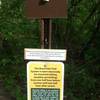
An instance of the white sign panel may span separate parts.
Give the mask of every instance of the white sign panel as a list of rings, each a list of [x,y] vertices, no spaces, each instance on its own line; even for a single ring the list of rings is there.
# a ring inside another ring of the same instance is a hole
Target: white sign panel
[[[66,59],[66,50],[52,49],[25,49],[24,52],[24,59],[27,60],[49,60],[54,61],[52,60],[65,61]]]

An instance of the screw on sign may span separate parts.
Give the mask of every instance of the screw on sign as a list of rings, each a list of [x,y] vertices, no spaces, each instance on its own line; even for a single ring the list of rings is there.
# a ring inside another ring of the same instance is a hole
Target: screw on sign
[[[45,2],[49,2],[51,0],[42,0]]]

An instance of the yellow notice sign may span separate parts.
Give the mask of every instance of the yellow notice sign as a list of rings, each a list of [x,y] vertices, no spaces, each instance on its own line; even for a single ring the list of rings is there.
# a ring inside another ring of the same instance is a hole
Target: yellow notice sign
[[[27,80],[28,96],[28,100],[63,100],[63,94],[64,78],[64,64],[61,62],[39,62],[32,61],[28,63],[27,66]]]

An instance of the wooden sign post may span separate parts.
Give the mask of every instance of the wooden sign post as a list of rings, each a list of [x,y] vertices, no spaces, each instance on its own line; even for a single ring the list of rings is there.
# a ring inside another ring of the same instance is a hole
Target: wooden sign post
[[[47,18],[43,19],[40,20],[41,28],[41,48],[47,48],[51,49],[51,40],[52,34],[51,36],[52,30],[52,23],[51,19]]]
[[[30,19],[38,19],[40,20],[41,28],[41,49],[25,49],[25,53],[24,56],[25,60],[29,60],[29,62],[27,64],[27,80],[28,100],[63,100],[63,95],[64,77],[64,64],[61,62],[59,61],[65,61],[66,59],[66,50],[52,50],[51,41],[52,25],[51,18],[66,18],[67,13],[66,6],[67,5],[66,0],[26,0],[26,16]],[[42,49],[44,48],[50,48],[48,49]],[[34,60],[36,61],[33,61]]]
[[[67,14],[67,10],[66,7],[67,3],[66,0],[26,0],[26,16],[30,19],[40,19],[41,29],[41,48],[51,48],[51,41],[52,25],[51,18],[66,18]]]

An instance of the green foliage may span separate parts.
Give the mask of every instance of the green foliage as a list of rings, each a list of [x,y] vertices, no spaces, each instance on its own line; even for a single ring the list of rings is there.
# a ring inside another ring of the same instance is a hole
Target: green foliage
[[[65,68],[65,97],[69,100],[99,100],[100,98],[100,78],[99,80],[100,72],[100,62],[99,64],[100,58],[100,33],[100,5],[100,1],[98,0],[68,0],[68,14],[67,18],[63,19],[53,19],[52,22],[52,48],[66,48],[68,51],[67,62]],[[24,93],[22,88],[24,83],[22,82],[26,82],[26,67],[23,57],[24,52],[24,48],[40,48],[40,31],[39,26],[40,28],[39,21],[37,20],[30,20],[26,18],[25,13],[25,1],[23,0],[0,0],[1,1],[0,10],[0,76],[4,81],[6,89],[9,90],[11,95],[15,96],[17,100],[26,100],[26,97]]]
[[[0,37],[1,35],[2,33],[2,37],[0,39],[2,38],[1,42],[0,43],[2,43],[0,47],[0,75],[2,75],[2,79],[4,80],[5,86],[8,91],[10,91],[10,94],[16,98],[16,100],[25,100],[26,98],[26,97],[22,91],[22,85],[19,85],[24,81],[26,81],[26,71],[25,66],[26,66],[24,62],[23,56],[24,52],[24,48],[36,48],[40,47],[39,27],[39,24],[37,20],[30,20],[25,17],[24,8],[24,0],[1,0],[0,13]]]
[[[100,58],[100,47],[99,43],[100,37],[100,9],[99,11],[100,8],[99,3],[100,5],[100,1],[96,0],[89,1],[85,0],[80,0],[72,1],[74,0],[69,0],[68,3],[68,15],[67,19],[61,20],[63,19],[58,19],[54,20],[53,25],[54,23],[53,36],[54,46],[52,47],[61,48],[67,48],[68,52],[67,61],[68,64],[65,67],[65,95],[67,99],[68,100],[96,100],[100,99],[100,92],[99,90],[100,86],[99,81],[100,83],[99,75],[100,77],[100,62],[99,64]]]
[[[65,96],[66,94],[68,99],[66,100],[97,100],[97,96],[98,96],[97,94],[99,93],[99,89],[95,88],[97,87],[96,82],[97,84],[98,80],[90,75],[89,76],[89,71],[87,71],[87,67],[88,67],[87,65],[81,66],[70,65],[66,65],[66,69],[65,74],[66,72],[65,76],[65,80],[67,88],[65,90]]]

